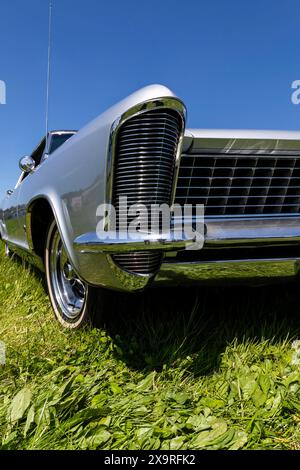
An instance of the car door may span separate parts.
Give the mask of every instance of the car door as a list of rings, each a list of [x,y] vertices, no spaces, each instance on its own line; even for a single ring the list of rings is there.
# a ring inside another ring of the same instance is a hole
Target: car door
[[[22,186],[24,181],[32,178],[33,173],[22,172],[13,191],[8,192],[2,204],[3,214],[2,235],[4,240],[24,248],[28,248],[26,233],[24,225],[24,214],[26,210],[26,204],[20,204],[20,198],[22,191]],[[36,163],[36,168],[38,168],[42,156],[45,151],[46,139],[44,138],[31,155]]]
[[[31,155],[31,157],[35,162],[35,169],[31,172],[27,173],[23,173],[18,186],[17,203],[17,223],[15,229],[15,240],[18,245],[26,249],[28,248],[28,242],[26,232],[26,214],[27,206],[30,200],[33,196],[34,190],[31,181],[35,176],[35,172],[38,170],[41,160],[46,150],[46,138],[43,138],[42,140]],[[24,185],[25,185],[27,189],[24,193]],[[32,186],[32,192],[30,189]]]

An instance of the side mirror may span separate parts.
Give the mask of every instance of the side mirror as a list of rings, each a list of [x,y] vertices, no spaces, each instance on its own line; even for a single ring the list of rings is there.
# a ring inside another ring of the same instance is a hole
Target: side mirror
[[[19,164],[20,169],[25,172],[28,173],[32,172],[34,170],[35,166],[35,162],[32,157],[28,156],[24,156],[24,157],[20,159]]]

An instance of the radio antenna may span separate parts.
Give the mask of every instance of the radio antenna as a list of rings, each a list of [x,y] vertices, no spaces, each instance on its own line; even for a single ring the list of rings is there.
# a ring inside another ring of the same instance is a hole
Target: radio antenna
[[[51,44],[52,34],[51,36],[52,30],[52,0],[49,0],[49,14],[48,35],[48,50],[47,71],[47,76],[46,97],[46,148],[47,150],[48,136],[48,129],[49,109],[49,95],[50,83],[51,61]]]

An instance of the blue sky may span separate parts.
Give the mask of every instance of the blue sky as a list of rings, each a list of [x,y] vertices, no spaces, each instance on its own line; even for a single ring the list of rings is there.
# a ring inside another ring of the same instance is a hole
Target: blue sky
[[[300,78],[300,1],[252,0],[187,0],[183,2],[167,0],[113,0],[53,0],[53,44],[52,77],[50,95],[50,128],[79,128],[111,105],[140,87],[153,83],[162,83],[171,88],[188,106],[188,127],[220,128],[300,129],[300,105],[296,106],[291,103],[291,83]],[[0,79],[7,83],[7,105],[0,105],[0,192],[13,187],[18,175],[18,158],[29,153],[45,133],[45,94],[47,51],[48,0],[0,0]]]

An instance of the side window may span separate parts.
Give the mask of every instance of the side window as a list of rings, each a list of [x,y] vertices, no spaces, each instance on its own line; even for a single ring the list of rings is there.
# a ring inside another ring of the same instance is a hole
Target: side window
[[[50,147],[49,154],[51,154],[60,147],[75,134],[73,133],[68,133],[66,132],[62,134],[53,134],[52,137]]]
[[[39,145],[34,151],[31,155],[31,156],[34,160],[36,164],[36,167],[40,164],[41,160],[42,157],[45,150],[46,143],[46,139],[43,139],[41,143]]]

